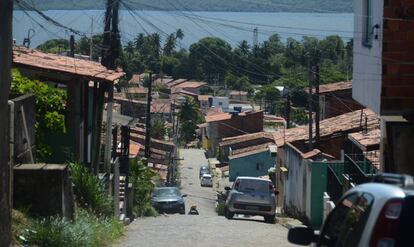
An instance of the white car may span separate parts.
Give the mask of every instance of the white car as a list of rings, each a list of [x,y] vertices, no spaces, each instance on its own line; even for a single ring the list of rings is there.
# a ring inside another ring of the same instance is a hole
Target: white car
[[[263,216],[266,222],[271,223],[275,223],[276,201],[275,196],[277,192],[274,188],[271,180],[252,177],[238,177],[234,183],[232,188],[228,187],[224,188],[228,191],[228,196],[225,205],[224,214],[227,219],[233,219],[234,214],[255,215]]]
[[[205,186],[212,187],[213,184],[212,179],[212,175],[210,174],[203,174],[200,181],[201,186]]]
[[[328,216],[322,227],[320,232],[316,231],[308,227],[299,227],[291,228],[288,233],[288,240],[292,243],[300,245],[308,245],[313,243],[317,246],[353,246],[357,247],[374,246],[380,247],[413,246],[412,233],[412,224],[414,217],[414,182],[412,177],[406,175],[390,174],[381,174],[374,178],[374,183],[366,183],[355,187],[344,194],[334,209]]]

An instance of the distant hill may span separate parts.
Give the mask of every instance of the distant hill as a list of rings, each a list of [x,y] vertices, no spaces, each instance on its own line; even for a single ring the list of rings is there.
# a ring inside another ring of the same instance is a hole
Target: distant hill
[[[192,11],[232,11],[239,12],[243,11],[250,12],[353,12],[353,0],[123,0],[135,9],[146,10],[161,10],[172,11],[176,10],[181,11],[185,10]],[[103,9],[107,0],[30,0],[29,3],[34,3],[37,8],[45,10],[52,9]]]

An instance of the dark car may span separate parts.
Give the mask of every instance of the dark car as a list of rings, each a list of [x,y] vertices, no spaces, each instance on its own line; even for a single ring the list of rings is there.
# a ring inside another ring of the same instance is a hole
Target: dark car
[[[211,174],[210,171],[209,167],[207,166],[201,166],[200,169],[199,173],[199,177],[200,179],[203,175],[204,174]]]
[[[162,213],[176,213],[185,214],[185,203],[183,199],[187,195],[182,195],[177,187],[160,187],[155,189],[153,192],[152,199],[151,198],[153,207],[159,212]]]

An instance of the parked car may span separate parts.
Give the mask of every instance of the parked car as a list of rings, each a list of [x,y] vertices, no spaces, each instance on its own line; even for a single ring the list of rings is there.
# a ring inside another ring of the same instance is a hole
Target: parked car
[[[402,246],[413,246],[411,225],[414,221],[414,195],[413,178],[406,175],[384,174],[374,178],[374,183],[368,183],[357,186],[345,193],[331,213],[328,216],[319,233],[308,227],[296,227],[289,230],[288,235],[288,240],[292,243],[303,245],[308,245],[314,242],[316,246],[379,246],[383,247]]]
[[[210,168],[207,166],[201,166],[199,172],[199,176],[200,180],[202,176],[204,174],[211,174],[210,172]]]
[[[212,175],[210,174],[203,174],[201,178],[200,183],[201,186],[205,186],[212,187],[213,184],[212,179]]]
[[[275,223],[275,218],[276,202],[275,195],[278,192],[275,192],[272,182],[270,180],[253,177],[237,177],[233,184],[232,188],[228,187],[224,188],[229,192],[225,203],[224,214],[227,219],[233,219],[234,214],[255,215],[263,216],[265,221],[269,223]]]
[[[182,195],[177,187],[158,187],[160,188],[155,188],[152,195],[152,204],[153,206],[158,212],[163,213],[176,213],[185,214],[185,203],[183,198],[187,196],[186,195]]]

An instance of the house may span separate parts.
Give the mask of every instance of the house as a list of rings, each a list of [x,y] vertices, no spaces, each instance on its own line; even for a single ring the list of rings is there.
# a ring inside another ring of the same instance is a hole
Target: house
[[[148,93],[148,89],[143,87],[125,87],[124,89],[125,95],[128,99],[145,100],[147,97]]]
[[[205,116],[207,113],[207,112],[210,108],[210,102],[213,96],[209,95],[198,95],[197,101],[199,102],[200,110]]]
[[[352,81],[345,81],[341,82],[338,82],[320,85],[319,88],[319,99],[320,115],[320,119],[324,119],[333,117],[357,110],[363,109],[364,107],[352,98]],[[309,90],[305,89],[308,94]],[[315,93],[315,89],[313,89],[313,93]]]
[[[275,141],[278,147],[278,152],[277,161],[279,168],[276,173],[276,185],[280,193],[278,196],[278,205],[283,207],[284,212],[289,215],[299,218],[317,227],[322,223],[323,215],[323,193],[328,190],[328,171],[333,170],[342,178],[342,174],[346,173],[345,168],[353,168],[360,169],[362,164],[347,164],[344,155],[345,146],[348,139],[348,134],[357,133],[363,130],[374,128],[378,125],[378,118],[376,114],[369,109],[365,109],[348,113],[335,117],[323,120],[320,123],[321,134],[319,143],[315,143],[313,149],[309,149],[308,137],[308,126],[301,126],[274,133]],[[360,174],[348,172],[347,177],[349,184],[354,182],[358,179]],[[372,164],[365,162],[365,168],[373,168]]]
[[[244,102],[247,101],[248,92],[244,91],[230,91],[229,96],[229,97],[231,101],[235,101],[240,102],[240,101]]]
[[[105,93],[109,94],[106,100],[108,104],[112,105],[113,101],[112,97],[113,87],[124,74],[122,71],[109,70],[100,64],[92,61],[83,60],[59,55],[46,53],[24,47],[16,46],[13,49],[13,67],[18,68],[23,75],[29,78],[47,82],[56,85],[65,85],[68,94],[67,109],[67,127],[69,133],[59,136],[54,136],[50,135],[50,143],[53,149],[52,152],[56,156],[49,162],[64,162],[68,160],[66,147],[68,147],[74,155],[75,159],[79,162],[87,164],[93,163],[96,168],[99,161],[102,116],[105,100]]]
[[[203,82],[193,81],[186,81],[184,82],[172,85],[170,88],[171,88],[171,93],[174,93],[178,91],[183,90],[197,94],[200,94],[200,89],[204,87],[207,87],[207,83]]]
[[[133,74],[131,78],[128,82],[128,84],[138,86],[142,83],[141,82],[142,78],[141,77],[139,74]]]
[[[211,102],[210,107],[219,108],[220,108],[225,112],[229,112],[229,99],[228,97],[224,97],[214,96],[211,98]]]
[[[401,0],[387,1],[382,0],[376,1],[363,0],[365,1],[355,1],[354,8],[354,17],[353,98],[361,104],[371,109],[380,116],[381,121],[380,128],[381,133],[380,156],[380,167],[385,172],[404,173],[414,175],[414,167],[413,163],[414,155],[410,147],[414,146],[414,84],[412,80],[414,71],[412,63],[414,51],[412,44],[414,40],[414,29],[413,14],[414,2]]]
[[[258,133],[248,134],[227,138],[223,138],[222,142],[219,143],[220,153],[220,157],[221,163],[229,164],[229,180],[234,181],[239,176],[251,176],[258,177],[268,175],[268,169],[276,167],[276,157],[277,149],[272,133],[259,132]]]
[[[255,112],[248,112],[231,114],[220,111],[215,111],[205,117],[206,125],[202,127],[201,131],[202,135],[202,141],[206,146],[203,148],[207,148],[207,155],[211,157],[216,156],[218,152],[219,143],[223,138],[236,136],[250,133],[254,133],[263,131],[263,111]]]

